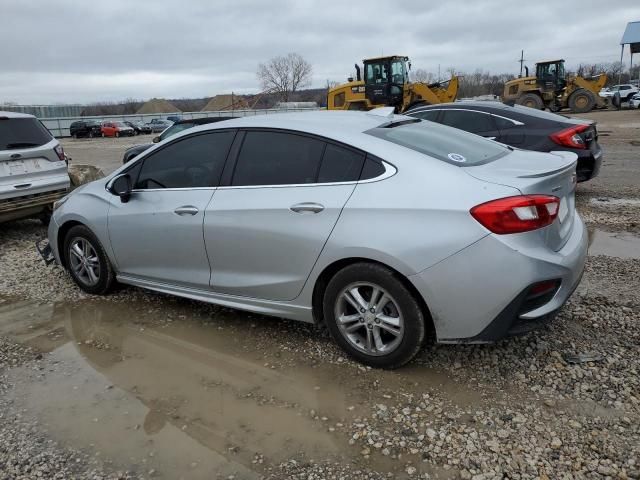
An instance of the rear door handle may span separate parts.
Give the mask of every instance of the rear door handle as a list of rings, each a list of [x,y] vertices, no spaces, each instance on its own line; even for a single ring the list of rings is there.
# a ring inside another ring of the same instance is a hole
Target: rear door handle
[[[324,210],[324,206],[318,203],[306,202],[302,203],[296,204],[290,207],[290,210],[296,213],[319,213]]]
[[[192,206],[182,206],[182,207],[175,208],[174,213],[180,216],[189,215],[194,216],[192,215],[196,215],[199,211],[198,207]]]

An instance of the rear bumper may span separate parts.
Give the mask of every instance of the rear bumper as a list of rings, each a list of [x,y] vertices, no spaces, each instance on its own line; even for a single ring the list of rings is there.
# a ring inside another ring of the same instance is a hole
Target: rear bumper
[[[492,342],[504,337],[532,330],[550,319],[567,300],[579,284],[587,254],[588,238],[583,222],[576,212],[571,236],[560,251],[554,252],[546,248],[514,249],[493,235],[488,235],[470,246],[420,273],[408,278],[423,296],[433,318],[437,339],[440,343],[481,343]],[[561,282],[553,297],[533,310],[524,311],[526,294],[530,286],[538,282],[555,279]]]
[[[62,176],[33,181],[31,186],[27,189],[18,191],[12,186],[0,187],[0,222],[8,221],[35,215],[47,209],[56,201],[63,197],[69,192],[70,182],[68,175]]]
[[[575,151],[578,155],[578,161],[576,169],[577,179],[578,182],[583,182],[595,178],[599,173],[602,164],[603,156],[603,152],[600,146],[598,144],[595,148],[581,152]]]

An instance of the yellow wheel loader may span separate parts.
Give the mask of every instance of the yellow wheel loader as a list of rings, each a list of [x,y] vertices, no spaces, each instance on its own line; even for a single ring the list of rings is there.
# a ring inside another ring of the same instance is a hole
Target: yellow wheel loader
[[[362,78],[360,66],[356,64],[356,79],[350,78],[348,82],[328,90],[327,106],[328,110],[369,110],[380,107],[389,106],[395,106],[396,112],[401,113],[414,106],[452,102],[456,99],[458,88],[458,77],[452,76],[449,81],[429,84],[409,81],[409,70],[411,65],[407,56],[388,56],[364,60],[364,78]]]
[[[599,75],[593,79],[589,79],[579,76],[566,76],[563,59],[550,61],[536,63],[536,76],[529,76],[527,66],[525,77],[514,79],[505,83],[503,101],[508,104],[517,104],[538,109],[548,109],[555,112],[567,107],[576,113],[583,113],[588,112],[595,108],[607,108],[608,100],[601,98],[598,92],[605,86],[607,79],[606,73]]]

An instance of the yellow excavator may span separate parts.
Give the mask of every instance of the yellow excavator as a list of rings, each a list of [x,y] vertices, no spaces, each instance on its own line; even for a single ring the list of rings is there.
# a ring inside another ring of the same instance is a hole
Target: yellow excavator
[[[356,79],[349,78],[347,83],[332,88],[328,91],[327,106],[328,110],[369,110],[380,107],[393,106],[399,114],[415,106],[452,102],[456,99],[458,88],[458,77],[453,75],[449,81],[429,84],[409,81],[409,72],[411,64],[407,56],[394,55],[363,60],[364,66],[364,79],[361,73],[360,65],[356,64]]]
[[[503,101],[508,104],[517,104],[538,109],[547,108],[554,112],[569,107],[574,113],[583,113],[588,112],[595,108],[607,108],[608,100],[601,98],[598,93],[605,85],[607,81],[607,74],[600,74],[592,79],[588,79],[580,76],[567,76],[564,67],[564,59],[536,63],[536,75],[530,77],[526,66],[526,76],[505,82]]]

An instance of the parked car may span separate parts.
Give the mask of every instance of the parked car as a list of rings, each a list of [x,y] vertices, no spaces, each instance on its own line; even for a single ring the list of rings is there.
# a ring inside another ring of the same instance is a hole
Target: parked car
[[[71,137],[75,138],[86,137],[90,138],[97,137],[101,136],[101,122],[97,120],[83,120],[79,121],[72,122],[69,128]]]
[[[173,122],[167,120],[161,119],[152,119],[151,121],[146,124],[151,129],[153,133],[161,132],[172,125],[173,125]]]
[[[414,117],[439,123],[461,129],[514,147],[544,152],[561,151],[570,151],[578,155],[577,177],[579,182],[590,180],[598,175],[602,162],[602,150],[598,142],[598,134],[595,121],[567,117],[553,113],[516,105],[512,107],[499,102],[479,101],[462,101],[458,102],[417,107],[405,113]]]
[[[392,107],[367,112],[303,112],[245,117],[188,129],[159,143],[105,178],[78,189],[57,203],[48,232],[49,247],[56,261],[68,270],[74,282],[88,294],[107,294],[117,282],[263,314],[325,324],[336,342],[355,359],[376,367],[396,367],[410,360],[421,348],[428,330],[442,343],[481,343],[530,330],[545,322],[563,305],[580,281],[587,252],[587,231],[574,206],[576,154],[570,152],[542,153],[515,149],[454,128],[405,116],[394,116]]]
[[[135,135],[144,134],[148,134],[153,133],[151,129],[148,125],[141,121],[124,121],[123,123],[128,126],[132,128],[133,128],[134,132]]]
[[[631,108],[640,108],[640,93],[634,95],[629,102],[630,109]]]
[[[103,137],[112,137],[129,136],[133,136],[135,133],[134,129],[124,124],[124,122],[110,121],[106,121],[102,123],[101,131]]]
[[[222,121],[234,118],[235,117],[206,117],[204,118],[192,119],[179,121],[163,131],[160,135],[153,138],[153,142],[157,143],[184,130],[195,126]],[[126,150],[123,156],[123,163],[126,163],[142,152],[153,146],[153,143],[132,146]]]
[[[67,194],[70,184],[65,154],[61,145],[35,116],[25,114],[0,111],[0,222],[35,216],[40,217],[46,224],[52,210],[52,204]]]
[[[619,93],[621,102],[629,101],[636,94],[640,92],[637,86],[632,84],[622,84],[620,85],[616,85],[604,89],[599,92],[599,96],[603,98],[609,98],[613,97],[617,93]]]
[[[178,122],[182,120],[182,117],[178,115],[168,115],[166,119],[174,123]]]

